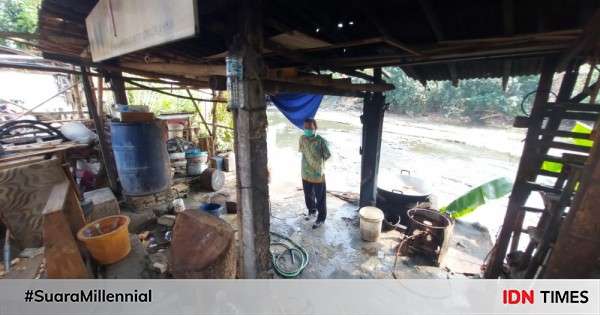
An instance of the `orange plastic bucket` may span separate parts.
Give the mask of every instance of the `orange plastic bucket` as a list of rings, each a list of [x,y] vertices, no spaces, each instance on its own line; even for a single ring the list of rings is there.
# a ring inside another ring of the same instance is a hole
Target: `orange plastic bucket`
[[[130,218],[124,215],[114,215],[99,219],[87,224],[78,231],[77,237],[85,246],[90,252],[93,258],[100,264],[111,264],[119,261],[124,258],[129,254],[131,247],[128,230],[128,226],[130,222]]]

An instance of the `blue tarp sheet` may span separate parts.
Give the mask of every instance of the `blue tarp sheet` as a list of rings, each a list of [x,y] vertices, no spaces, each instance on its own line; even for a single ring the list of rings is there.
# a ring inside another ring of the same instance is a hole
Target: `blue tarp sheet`
[[[297,127],[301,129],[303,128],[303,124],[305,119],[314,117],[322,101],[323,95],[318,95],[299,93],[281,93],[283,94],[272,95],[270,99],[289,121]]]

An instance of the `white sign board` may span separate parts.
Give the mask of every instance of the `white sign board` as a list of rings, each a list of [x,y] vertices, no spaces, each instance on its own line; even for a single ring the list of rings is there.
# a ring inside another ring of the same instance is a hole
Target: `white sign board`
[[[99,0],[86,19],[86,24],[93,62],[101,61],[136,51],[190,37],[196,35],[197,25],[197,19],[196,0]]]

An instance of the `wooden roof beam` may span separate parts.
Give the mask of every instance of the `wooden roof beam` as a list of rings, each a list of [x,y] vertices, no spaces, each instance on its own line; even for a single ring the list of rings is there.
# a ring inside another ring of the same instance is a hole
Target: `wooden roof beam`
[[[267,39],[264,42],[264,46],[270,50],[274,51],[281,55],[290,59],[296,62],[307,64],[315,70],[319,70],[319,63],[311,57],[305,55],[298,51],[294,50],[290,50],[280,44]],[[333,66],[328,64],[321,65],[330,70],[352,76],[367,80],[368,81],[373,81],[372,77],[362,73],[355,70],[348,70]]]
[[[213,75],[225,75],[226,73],[225,65],[210,65],[192,64],[170,63],[143,63],[127,62],[120,65],[126,68],[159,73],[164,73],[174,75],[178,75],[200,77],[207,77]]]
[[[503,10],[503,14],[504,34],[510,36],[514,35],[515,31],[515,23],[514,4],[514,0],[503,0],[502,3]],[[508,83],[511,72],[512,63],[510,59],[506,59],[503,63],[502,88],[503,92],[507,90]]]
[[[584,29],[584,30],[575,44],[563,54],[559,60],[557,70],[565,69],[570,62],[581,53],[586,49],[593,48],[592,46],[597,45],[600,40],[600,32],[597,30],[600,29],[600,9],[597,9]]]
[[[394,37],[389,31],[386,26],[382,23],[380,18],[378,18],[376,14],[372,9],[370,5],[365,5],[362,7],[365,12],[370,22],[375,25],[379,32],[383,37],[383,41],[387,44],[405,51],[413,55],[420,56],[423,54],[411,48]]]
[[[441,42],[444,38],[441,25],[440,24],[429,0],[418,0],[419,3],[425,14],[427,20],[430,26],[436,40]]]
[[[444,35],[442,31],[442,28],[429,0],[419,0],[419,3],[424,12],[430,26],[435,37],[438,42],[444,40]],[[451,81],[453,86],[457,87],[458,83],[457,72],[455,63],[448,63],[448,68],[450,75]]]

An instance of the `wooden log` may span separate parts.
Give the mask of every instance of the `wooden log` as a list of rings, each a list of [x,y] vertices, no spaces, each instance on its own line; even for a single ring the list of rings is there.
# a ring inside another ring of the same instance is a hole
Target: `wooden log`
[[[212,215],[194,210],[188,210],[178,214],[173,231],[173,236],[170,250],[169,269],[175,278],[202,278],[206,279],[225,278],[233,279],[236,275],[237,266],[234,231],[228,223]]]

